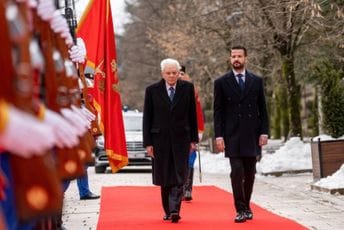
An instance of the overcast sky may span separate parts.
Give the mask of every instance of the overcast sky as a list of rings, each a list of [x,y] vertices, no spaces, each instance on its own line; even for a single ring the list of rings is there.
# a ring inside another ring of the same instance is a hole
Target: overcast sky
[[[112,10],[113,20],[115,29],[115,33],[119,33],[119,34],[123,33],[123,24],[126,22],[128,22],[128,14],[126,14],[124,10],[125,4],[125,0],[110,0],[110,2]],[[75,2],[76,4],[76,8],[78,20],[80,18],[83,12],[89,1],[90,0],[76,0]]]

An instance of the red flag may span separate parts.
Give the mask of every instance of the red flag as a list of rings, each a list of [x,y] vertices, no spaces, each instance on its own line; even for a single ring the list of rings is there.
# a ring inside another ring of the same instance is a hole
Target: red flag
[[[203,138],[201,138],[204,131],[204,120],[203,113],[199,96],[198,90],[197,89],[195,93],[196,107],[197,122],[198,128],[199,138],[200,140]]]
[[[77,36],[82,38],[85,42],[87,53],[87,67],[94,69],[94,86],[88,91],[94,99],[93,104],[100,115],[100,126],[103,132],[105,141],[104,147],[106,151],[112,171],[116,172],[120,169],[128,164],[128,161],[122,113],[122,106],[119,91],[119,83],[117,72],[115,40],[110,3],[110,0],[90,0],[90,1],[79,23],[77,30]]]

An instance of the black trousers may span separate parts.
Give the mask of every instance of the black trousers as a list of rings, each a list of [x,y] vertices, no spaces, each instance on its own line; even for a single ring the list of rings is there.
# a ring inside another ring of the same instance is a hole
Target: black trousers
[[[235,207],[237,212],[246,210],[250,210],[250,201],[255,177],[256,169],[256,161],[257,163],[256,157],[230,157],[231,173],[230,175],[231,179],[231,183],[233,192]]]
[[[191,193],[192,191],[193,182],[194,168],[189,167],[188,169],[188,173],[187,176],[186,181],[183,187],[184,193],[185,196],[185,192],[188,191]]]
[[[163,207],[164,210],[166,215],[170,215],[172,213],[178,213],[179,215],[180,210],[182,197],[183,193],[183,185],[179,185],[175,186],[161,186],[161,195]]]

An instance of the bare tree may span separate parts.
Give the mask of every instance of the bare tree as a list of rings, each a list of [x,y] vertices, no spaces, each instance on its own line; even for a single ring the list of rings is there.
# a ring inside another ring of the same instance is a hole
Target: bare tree
[[[229,69],[228,60],[231,46],[237,44],[244,44],[249,49],[249,64],[248,68],[262,75],[265,81],[271,115],[275,115],[275,107],[281,108],[276,114],[281,114],[283,122],[275,122],[275,127],[282,124],[284,136],[290,131],[290,136],[302,136],[300,94],[301,84],[308,84],[303,78],[312,66],[308,65],[317,54],[331,50],[339,59],[344,57],[334,48],[343,43],[343,5],[342,1],[292,0],[244,0],[238,1],[228,0],[137,0],[135,4],[129,5],[128,10],[133,16],[132,23],[128,24],[125,33],[121,39],[119,56],[123,80],[123,87],[130,89],[131,94],[125,99],[131,104],[139,107],[142,106],[143,86],[160,77],[158,64],[161,59],[168,56],[176,58],[186,66],[196,85],[200,86],[203,105],[205,109],[211,111],[213,80]],[[287,106],[281,102],[275,102],[275,98],[286,99],[286,94],[288,98]],[[209,112],[209,120],[212,112]]]

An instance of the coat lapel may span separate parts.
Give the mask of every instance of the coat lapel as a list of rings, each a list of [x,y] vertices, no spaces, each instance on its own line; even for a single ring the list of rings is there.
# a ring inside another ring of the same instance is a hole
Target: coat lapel
[[[254,82],[253,78],[250,73],[251,72],[246,71],[245,80],[245,85],[244,92],[241,92],[239,85],[234,75],[233,71],[230,71],[227,76],[226,81],[228,84],[236,94],[240,96],[240,100],[241,100],[246,96],[247,96],[249,92],[252,87]]]
[[[184,82],[180,80],[178,80],[176,86],[176,90],[172,103],[172,107],[174,107],[179,101],[182,97],[182,96],[184,93]]]
[[[240,96],[241,96],[240,88],[239,87],[238,83],[235,78],[233,71],[231,71],[227,74],[226,81],[230,87],[234,92]]]
[[[250,90],[252,86],[254,81],[252,76],[251,75],[248,71],[246,71],[245,80],[245,86],[244,91],[241,95],[241,99],[243,99],[246,95],[247,97],[247,95]]]
[[[162,79],[159,83],[159,95],[161,95],[161,96],[165,102],[169,104],[171,103],[166,89],[166,84],[164,79]]]

